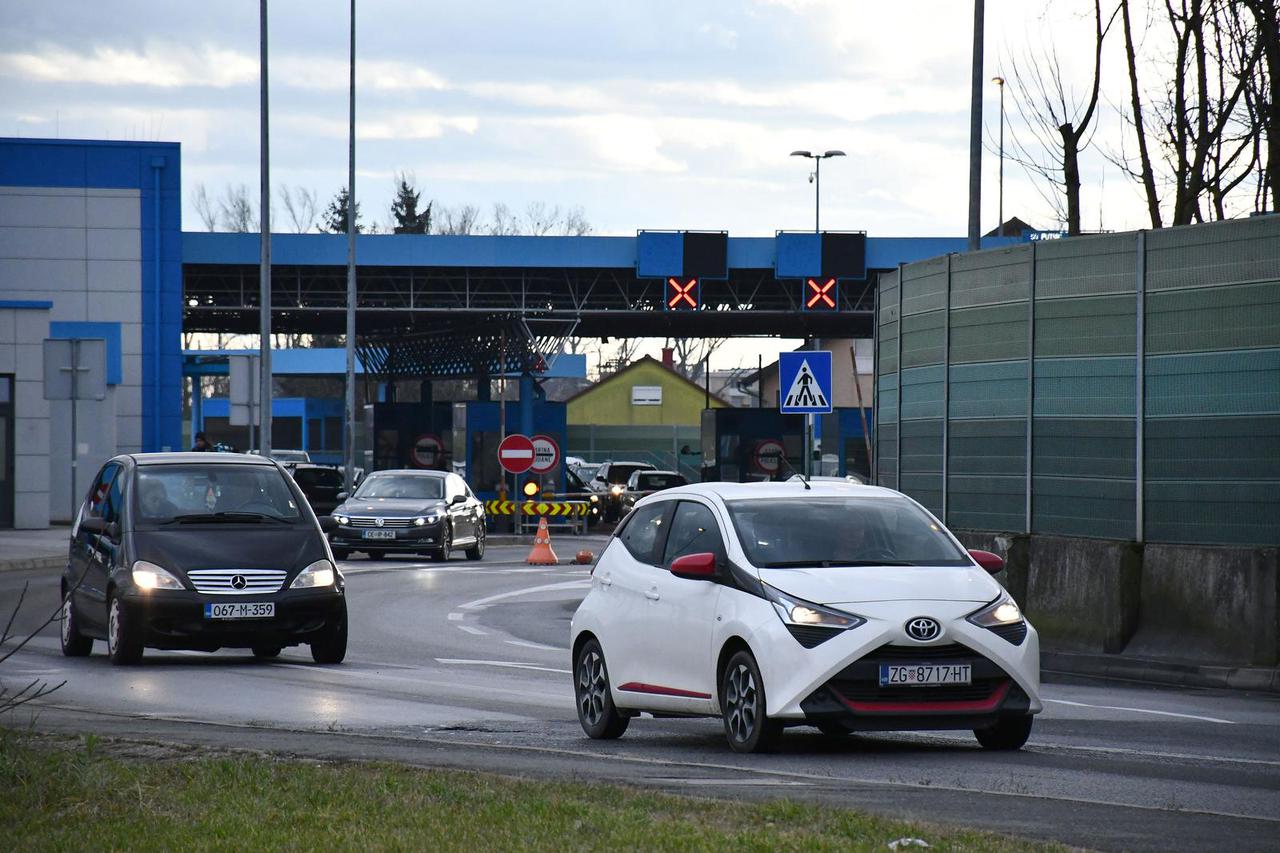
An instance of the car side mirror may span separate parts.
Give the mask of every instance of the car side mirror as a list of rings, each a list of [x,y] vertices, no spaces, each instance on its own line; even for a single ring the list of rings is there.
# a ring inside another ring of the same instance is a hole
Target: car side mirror
[[[346,501],[349,497],[349,493],[345,491],[340,491],[335,497],[336,500],[340,502]]]
[[[451,500],[451,504],[458,504],[465,503],[467,498],[462,494],[458,494],[453,496]]]
[[[715,554],[707,552],[684,555],[675,559],[670,566],[671,573],[678,577],[697,580],[710,580],[715,578],[717,574],[717,562]]]
[[[1004,570],[1004,561],[999,555],[983,550],[970,549],[968,552],[972,559],[981,567],[991,574],[996,574]]]
[[[337,529],[339,525],[336,519],[332,515],[318,516],[318,521],[322,532],[329,533]]]

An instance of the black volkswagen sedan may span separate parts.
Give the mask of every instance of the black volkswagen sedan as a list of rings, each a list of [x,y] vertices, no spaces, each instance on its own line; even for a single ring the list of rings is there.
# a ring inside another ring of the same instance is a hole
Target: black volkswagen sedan
[[[141,660],[144,648],[214,650],[221,648],[249,648],[256,657],[273,658],[285,647],[307,643],[316,663],[340,663],[345,657],[348,633],[344,580],[334,563],[322,528],[334,523],[326,517],[322,526],[295,484],[275,461],[254,456],[200,453],[154,453],[116,456],[100,469],[78,514],[72,532],[68,564],[62,579],[61,645],[66,656],[88,656],[95,640],[105,640],[112,664],[129,664]]]
[[[377,559],[390,552],[405,552],[425,554],[438,561],[447,560],[454,548],[464,548],[468,560],[481,560],[485,549],[485,508],[462,478],[456,474],[437,471],[405,469],[380,471],[369,474],[352,496],[338,496],[345,501],[332,513],[337,525],[330,535],[333,552],[338,559],[346,559],[352,551],[364,551],[370,558]]]

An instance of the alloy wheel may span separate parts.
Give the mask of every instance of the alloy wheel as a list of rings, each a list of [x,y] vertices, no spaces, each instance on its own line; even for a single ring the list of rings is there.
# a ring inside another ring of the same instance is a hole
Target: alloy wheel
[[[71,621],[72,617],[71,608],[70,595],[63,604],[61,612],[61,621],[60,630],[62,643],[65,648],[72,643],[71,630]]]
[[[108,649],[111,654],[115,654],[119,646],[120,623],[121,619],[119,599],[112,598],[111,605],[109,610],[108,627]]]
[[[753,735],[757,721],[757,690],[753,674],[745,664],[739,664],[727,679],[725,701],[727,709],[727,718],[729,730],[736,740],[745,742]]]
[[[579,664],[578,679],[578,699],[582,714],[587,723],[593,726],[597,725],[604,715],[606,693],[609,688],[603,660],[598,653],[592,651],[582,656]]]

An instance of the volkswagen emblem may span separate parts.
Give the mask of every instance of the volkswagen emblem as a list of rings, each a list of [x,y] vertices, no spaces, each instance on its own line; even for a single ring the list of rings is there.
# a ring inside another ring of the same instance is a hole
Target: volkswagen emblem
[[[380,528],[384,526],[385,522],[384,518],[380,517],[376,517],[375,522],[376,526]]]
[[[246,588],[247,584],[246,578],[242,575],[236,574],[230,580],[230,585],[237,590],[242,590]]]
[[[912,639],[920,641],[928,641],[936,638],[940,633],[941,627],[937,621],[928,617],[917,617],[907,622],[905,628],[907,635]]]

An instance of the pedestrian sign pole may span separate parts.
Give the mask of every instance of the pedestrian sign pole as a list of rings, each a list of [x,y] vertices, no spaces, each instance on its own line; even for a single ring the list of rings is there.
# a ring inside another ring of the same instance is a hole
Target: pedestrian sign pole
[[[828,351],[798,351],[779,354],[780,413],[785,414],[802,414],[806,416],[803,469],[807,477],[812,474],[813,415],[833,412],[832,395],[832,353]]]

